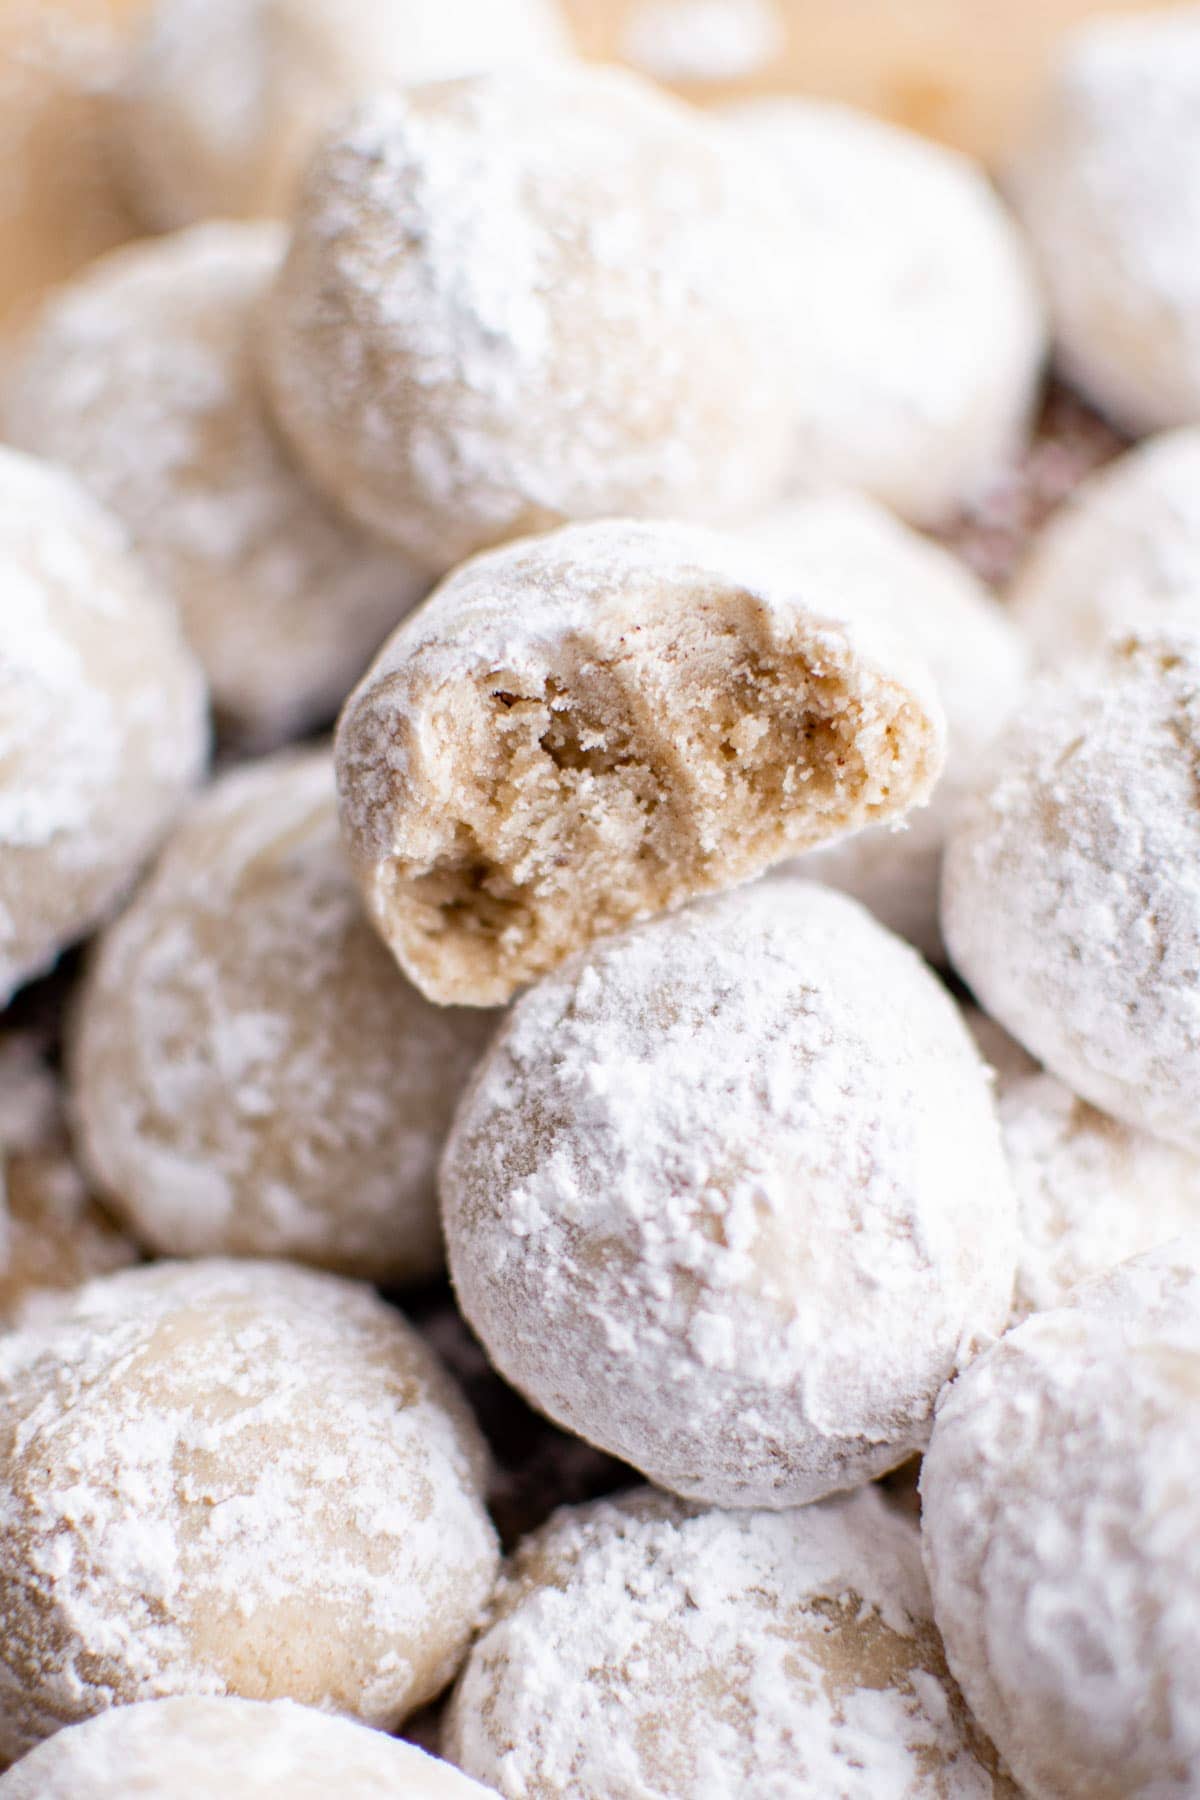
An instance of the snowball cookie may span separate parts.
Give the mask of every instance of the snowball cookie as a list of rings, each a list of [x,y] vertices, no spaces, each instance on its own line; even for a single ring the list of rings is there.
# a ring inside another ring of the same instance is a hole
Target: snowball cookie
[[[1001,1086],[998,1103],[1003,1138],[1017,1198],[1020,1242],[1013,1314],[1016,1321],[1035,1311],[1061,1304],[1076,1284],[1188,1231],[1200,1231],[1200,1157],[1121,1123],[1085,1103],[1053,1076],[1041,1072]]]
[[[336,739],[341,820],[370,914],[411,979],[434,1001],[493,1005],[597,935],[752,876],[772,862],[925,801],[942,762],[944,721],[928,672],[884,624],[844,606],[838,586],[810,589],[752,545],[696,528],[613,521],[577,526],[480,557],[454,573],[390,640],[343,710]]]
[[[495,1535],[481,1500],[486,1452],[460,1392],[411,1327],[367,1288],[284,1264],[211,1261],[129,1269],[87,1284],[56,1321],[0,1339],[0,1757],[9,1761],[52,1732],[114,1705],[184,1693],[296,1699],[390,1729],[453,1675],[496,1571]]]
[[[970,1705],[1032,1800],[1177,1800],[1200,1792],[1200,1660],[1196,1655],[1196,1620],[1200,1602],[1200,1494],[1195,1477],[1200,1425],[1200,1241],[1192,1235],[1080,1288],[1067,1306],[1038,1314],[1007,1335],[959,1379],[939,1409],[922,1477],[924,1550],[947,1660]]]
[[[35,1033],[13,1031],[0,1033],[0,1331],[62,1305],[64,1294],[89,1278],[137,1261],[135,1246],[97,1207],[70,1153],[60,1088]]]
[[[660,1486],[720,1505],[786,1507],[861,1483],[897,1464],[924,1442],[939,1386],[1008,1315],[1015,1257],[1013,1202],[986,1074],[952,1000],[919,958],[846,896],[781,874],[596,944],[518,999],[464,1097],[442,1163],[443,1212],[452,1273],[462,1310],[502,1375],[556,1421],[630,1463]]]
[[[285,1701],[262,1702],[232,1698],[190,1696],[116,1707],[47,1739],[0,1779],[0,1800],[214,1800],[327,1800],[335,1793],[345,1800],[483,1800],[487,1790],[414,1746],[358,1724]]]
[[[1037,538],[1011,595],[1015,618],[1047,666],[1058,666],[1073,658],[1096,653],[1118,630],[1153,628],[1176,621],[1200,629],[1200,430],[1182,429],[1145,442],[1087,481]]]
[[[205,762],[208,744],[205,691],[200,672],[161,597],[151,591],[129,556],[123,532],[67,474],[0,447],[0,1007],[19,985],[50,967],[64,947],[94,927],[112,907],[164,833]]]
[[[1193,4],[1150,14],[1091,21],[1065,39],[1009,182],[1013,198],[1036,251],[1049,296],[1060,362],[1069,378],[1132,432],[1147,432],[1200,420],[1200,285],[1196,278],[1196,246],[1200,241],[1200,8]]]
[[[794,405],[785,352],[801,278],[786,242],[787,213],[759,169],[707,119],[627,72],[570,66],[387,93],[371,98],[325,144],[306,175],[293,238],[261,344],[278,416],[316,478],[363,522],[440,571],[481,548],[567,520],[619,513],[719,521],[768,504],[786,477]]]
[[[877,504],[850,492],[828,492],[804,497],[776,510],[748,529],[747,536],[785,562],[797,587],[839,595],[847,608],[877,614],[907,636],[932,673],[947,717],[947,760],[930,806],[908,815],[899,825],[860,833],[805,858],[804,873],[851,893],[933,961],[944,960],[937,909],[942,846],[961,797],[974,785],[986,753],[1026,686],[1028,657],[1023,640],[1000,605],[956,558],[902,525]]]
[[[1014,1323],[1036,1311],[1061,1304],[1075,1285],[1200,1226],[1200,1159],[1093,1108],[1041,1068],[1001,1027],[969,1006],[963,1015],[984,1057],[993,1066],[1002,1134],[1017,1198],[1019,1247],[1013,1310]]]
[[[155,0],[112,99],[112,145],[132,199],[150,229],[169,229],[214,216],[288,215],[303,164],[330,121],[365,91],[566,54],[567,37],[555,0]]]
[[[437,1158],[460,1091],[493,1026],[490,1014],[431,1006],[404,979],[366,920],[340,843],[330,756],[318,749],[255,762],[224,776],[193,804],[147,883],[96,947],[76,1013],[69,1060],[79,1145],[97,1181],[141,1243],[162,1254],[279,1255],[380,1281],[399,1282],[436,1273],[443,1263],[435,1184]]]
[[[871,1489],[785,1513],[700,1511],[645,1488],[616,1500],[562,1512],[521,1547],[459,1681],[443,1729],[450,1759],[512,1800],[609,1800],[616,1794],[647,1800],[729,1800],[730,1795],[769,1795],[775,1800],[995,1800],[1013,1795],[948,1675],[933,1620],[916,1529]]]
[[[1200,637],[1162,632],[1118,639],[1097,666],[1086,664],[1035,682],[1021,711],[994,749],[990,775],[964,806],[945,849],[942,925],[953,963],[986,1009],[1073,1091],[1114,1116],[1197,1153],[1200,1143],[1200,816],[1196,795],[1196,766],[1200,751]]]
[[[185,631],[205,667],[222,723],[250,745],[266,748],[331,717],[387,633],[429,585],[410,562],[370,540],[328,505],[293,464],[262,407],[253,349],[263,297],[278,267],[286,237],[282,225],[217,223],[123,249],[93,265],[50,298],[24,340],[6,384],[1,414],[12,442],[65,465],[124,522],[155,581],[178,605]]]
[[[793,472],[800,481],[832,481],[867,491],[916,524],[932,524],[948,518],[1016,455],[1028,437],[1045,351],[1043,310],[1026,248],[982,170],[955,152],[843,105],[788,96],[750,101],[724,113],[730,132],[770,166],[764,178],[791,206],[787,253],[804,270],[793,297],[804,335],[789,391],[797,417]]]

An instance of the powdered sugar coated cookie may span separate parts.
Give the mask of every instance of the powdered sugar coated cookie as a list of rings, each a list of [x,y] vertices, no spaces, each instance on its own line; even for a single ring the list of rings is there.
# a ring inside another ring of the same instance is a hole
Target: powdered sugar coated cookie
[[[453,1384],[411,1328],[367,1289],[285,1265],[213,1261],[135,1269],[88,1283],[53,1323],[0,1337],[0,1699],[0,1757],[12,1760],[45,1735],[114,1705],[183,1693],[297,1699],[389,1729],[452,1676],[496,1570],[495,1536],[483,1506],[484,1452],[476,1428]]]
[[[1200,430],[1180,429],[1143,443],[1088,480],[1037,536],[1010,596],[1016,619],[1047,666],[1059,666],[1071,659],[1098,653],[1117,632],[1153,629],[1176,622],[1200,630]]]
[[[212,223],[115,252],[75,278],[48,300],[26,336],[5,384],[2,419],[12,442],[66,466],[126,525],[149,573],[179,609],[185,632],[204,665],[222,723],[248,745],[265,748],[330,718],[387,633],[429,585],[412,563],[369,538],[324,501],[289,457],[262,405],[255,363],[262,305],[287,241],[282,225]]]
[[[73,1100],[82,1152],[111,1203],[140,1241],[159,1253],[287,1256],[376,1281],[399,1282],[435,1274],[443,1261],[434,1182],[436,1162],[459,1092],[492,1027],[487,1013],[430,1006],[400,974],[365,918],[339,838],[330,755],[318,749],[263,760],[224,776],[186,814],[153,874],[97,946],[75,1015],[70,1058]]]
[[[998,745],[981,788],[965,805],[945,852],[942,925],[953,962],[987,1010],[1076,1093],[1128,1123],[1196,1152],[1200,1143],[1195,1097],[1200,1083],[1200,815],[1196,803],[1196,769],[1200,748],[1200,638],[1163,632],[1119,639],[1100,663],[1041,678]]]
[[[0,1780],[0,1800],[173,1800],[211,1800],[215,1791],[231,1800],[324,1800],[333,1792],[347,1800],[484,1800],[485,1791],[457,1771],[408,1744],[357,1724],[284,1701],[267,1702],[192,1696],[118,1707],[60,1733],[37,1747]]]
[[[785,220],[770,185],[709,120],[626,72],[566,67],[385,93],[364,103],[327,141],[309,170],[262,346],[277,416],[316,478],[356,516],[438,571],[489,545],[574,519],[620,514],[693,518],[718,523],[768,503],[786,471],[792,401],[780,347],[793,333],[794,289]]]
[[[801,268],[793,299],[800,333],[790,380],[797,419],[793,472],[798,481],[829,481],[863,489],[918,525],[942,522],[986,487],[1020,451],[1029,431],[1046,344],[1041,302],[1027,250],[984,174],[964,156],[846,106],[789,96],[745,102],[724,114],[732,135],[768,164],[763,174],[791,209],[787,253]]]
[[[941,1800],[999,1800],[1016,1794],[970,1719],[945,1668],[921,1564],[917,1532],[872,1489],[785,1513],[704,1512],[643,1488],[614,1501],[561,1512],[520,1548],[454,1693],[444,1732],[450,1758],[512,1800],[602,1800],[617,1792],[657,1800],[723,1800],[734,1793],[789,1800]]]
[[[0,1005],[25,981],[49,967],[63,948],[102,920],[156,845],[203,767],[209,745],[203,680],[165,602],[146,585],[118,525],[66,474],[5,448],[0,453],[0,871]]]
[[[1144,432],[1200,420],[1200,280],[1194,248],[1200,236],[1200,9],[1192,4],[1131,17],[1088,21],[1065,40],[1012,172],[1010,188],[1036,251],[1048,291],[1060,360],[1070,380],[1130,430]]]
[[[1112,1800],[1135,1794],[1183,1800],[1200,1784],[1200,1665],[1193,1651],[1200,1592],[1200,1506],[1194,1468],[1200,1424],[1200,1241],[1194,1234],[1083,1287],[1066,1306],[1030,1317],[961,1375],[940,1406],[922,1474],[923,1546],[948,1662],[971,1707],[1033,1800]]]
[[[550,1416],[680,1494],[727,1506],[787,1507],[870,1479],[924,1443],[937,1389],[1008,1316],[1015,1254],[1012,1199],[986,1076],[950,998],[917,956],[844,895],[781,874],[596,944],[518,999],[463,1100],[442,1164],[443,1219],[458,1301],[501,1373]]]

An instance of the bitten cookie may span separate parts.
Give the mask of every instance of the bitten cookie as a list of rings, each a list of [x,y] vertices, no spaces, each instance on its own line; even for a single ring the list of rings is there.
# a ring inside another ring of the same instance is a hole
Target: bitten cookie
[[[486,1800],[486,1789],[411,1745],[355,1723],[285,1701],[266,1702],[193,1696],[115,1707],[40,1744],[0,1779],[0,1800],[173,1800],[295,1800],[385,1800]]]
[[[460,1305],[502,1375],[553,1418],[679,1494],[725,1506],[789,1507],[862,1482],[896,1465],[925,1440],[939,1387],[1008,1318],[1015,1258],[1014,1206],[986,1074],[950,996],[917,956],[845,895],[779,874],[596,944],[519,998],[466,1093],[442,1162],[442,1198],[448,1253]]]
[[[388,632],[430,584],[411,562],[369,538],[324,500],[295,465],[263,409],[255,361],[262,305],[286,244],[282,225],[213,223],[114,252],[52,295],[20,344],[4,385],[2,415],[7,436],[17,445],[63,464],[126,525],[148,573],[177,606],[185,632],[205,668],[221,724],[248,747],[265,748],[330,719]]]
[[[1200,1238],[1192,1235],[1083,1287],[1066,1306],[1031,1317],[961,1375],[940,1406],[922,1474],[923,1540],[934,1605],[949,1664],[973,1710],[1032,1800],[1121,1800],[1134,1794],[1183,1800],[1200,1787],[1200,1662],[1195,1653],[1200,1590],[1200,1504],[1195,1474],[1200,1425]]]
[[[796,261],[797,361],[788,374],[796,416],[793,477],[798,483],[833,482],[864,490],[918,525],[941,523],[985,489],[1019,453],[1028,438],[1047,346],[1043,307],[1027,249],[984,172],[962,155],[846,106],[808,99],[776,97],[743,103],[723,114],[732,137],[762,158],[764,179],[790,208],[787,254]]]
[[[1139,16],[1088,21],[1065,39],[1011,173],[1010,190],[1034,247],[1047,288],[1059,359],[1069,378],[1130,431],[1145,432],[1200,420],[1200,286],[1196,279],[1196,246],[1200,239],[1200,7],[1181,5]]]
[[[808,583],[738,539],[687,527],[607,522],[569,528],[479,557],[456,572],[389,641],[341,714],[336,753],[342,825],[370,915],[412,980],[434,1001],[496,1004],[596,936],[754,875],[771,863],[872,822],[895,818],[927,797],[943,758],[942,714],[927,669],[875,617],[855,611],[838,580]]]
[[[156,846],[203,768],[208,748],[206,697],[201,673],[163,599],[151,590],[131,559],[123,530],[66,474],[11,450],[0,452],[0,1006],[19,985],[50,967],[62,949],[101,922]]]
[[[51,1733],[113,1706],[178,1694],[296,1699],[389,1729],[452,1677],[496,1572],[496,1538],[482,1502],[485,1451],[456,1387],[405,1320],[367,1289],[283,1264],[212,1261],[131,1270],[88,1283],[53,1323],[0,1336],[0,1759],[11,1760]]]
[[[829,492],[793,501],[746,528],[747,539],[775,556],[801,592],[838,595],[847,610],[885,621],[928,665],[944,708],[947,725],[946,760],[930,803],[907,814],[898,824],[857,833],[802,860],[804,874],[849,892],[932,961],[944,960],[938,914],[942,847],[962,797],[974,787],[989,748],[1026,688],[1029,658],[1021,637],[1000,605],[956,558],[908,529],[862,495]]]
[[[1141,444],[1084,483],[1035,540],[1010,596],[1013,614],[1043,663],[1052,668],[1100,651],[1114,634],[1180,624],[1200,631],[1200,430],[1180,429]]]
[[[564,67],[376,94],[334,132],[310,165],[261,345],[278,418],[315,478],[355,516],[439,572],[486,546],[575,519],[618,515],[691,518],[716,524],[768,504],[785,480],[794,407],[785,348],[795,329],[795,284],[804,278],[787,245],[787,215],[760,169],[705,116],[617,69]]]
[[[569,42],[555,0],[219,0],[154,0],[111,99],[109,113],[111,152],[133,202],[149,229],[166,230],[213,217],[290,215],[302,166],[329,123],[362,94],[382,88],[567,54]]]
[[[366,919],[339,839],[330,755],[320,750],[283,754],[223,776],[187,812],[152,875],[96,946],[75,1014],[68,1061],[81,1152],[116,1212],[145,1246],[166,1255],[229,1254],[290,1257],[376,1281],[396,1283],[435,1274],[443,1262],[435,1189],[436,1162],[458,1096],[493,1024],[486,1012],[430,1006],[400,974]]]
[[[1200,751],[1200,637],[1163,632],[1118,639],[1100,662],[1042,678],[996,747],[986,779],[961,812],[944,857],[942,923],[951,958],[984,1007],[1073,1091],[1134,1127],[1149,1131],[1196,1153],[1200,1140],[1200,813],[1196,799],[1196,766]]]
[[[770,1795],[773,1800],[944,1800],[1016,1800],[946,1671],[921,1564],[917,1530],[872,1489],[787,1513],[701,1512],[644,1488],[613,1501],[561,1512],[520,1548],[456,1688],[443,1729],[447,1755],[510,1800],[607,1800],[616,1793],[652,1800],[725,1800],[731,1795]]]

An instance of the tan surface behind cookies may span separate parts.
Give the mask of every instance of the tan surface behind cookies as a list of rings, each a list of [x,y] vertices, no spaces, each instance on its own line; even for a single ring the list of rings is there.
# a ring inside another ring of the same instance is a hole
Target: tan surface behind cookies
[[[1065,24],[1087,13],[1147,7],[1148,0],[788,0],[775,0],[786,29],[786,48],[773,64],[748,81],[689,87],[696,97],[794,88],[841,96],[993,157],[1001,152],[1052,41]],[[12,325],[41,289],[134,231],[105,175],[95,103],[85,91],[102,73],[119,24],[139,10],[146,0],[0,0],[0,328]],[[566,0],[586,51],[603,56],[617,55],[630,17],[648,0]]]

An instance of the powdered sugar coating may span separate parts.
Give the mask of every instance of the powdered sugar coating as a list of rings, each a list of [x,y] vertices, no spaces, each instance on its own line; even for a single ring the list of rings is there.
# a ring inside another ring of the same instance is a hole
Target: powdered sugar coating
[[[778,346],[794,331],[785,217],[756,169],[714,123],[623,71],[567,66],[380,94],[363,104],[326,142],[309,169],[263,346],[277,416],[316,478],[356,516],[434,568],[446,569],[473,551],[569,520],[618,513],[722,521],[768,502],[785,475],[792,401]]]
[[[1148,633],[1117,640],[1100,663],[1041,678],[994,751],[987,777],[963,809],[947,846],[943,878],[943,929],[954,964],[987,1010],[1076,1093],[1128,1124],[1200,1152],[1200,1120],[1194,1103],[1200,1080],[1200,819],[1196,786],[1200,749],[1200,640],[1191,634]]]
[[[1088,21],[1065,39],[1011,175],[1011,191],[1040,263],[1048,292],[1060,359],[1069,378],[1128,429],[1143,433],[1200,419],[1200,272],[1194,252],[1200,229],[1200,7],[1187,4],[1140,16]]]
[[[0,856],[0,1005],[21,983],[50,966],[63,947],[101,921],[156,844],[204,765],[208,744],[203,681],[166,605],[145,586],[119,527],[67,475],[13,451],[0,449]]]
[[[262,407],[256,364],[260,309],[287,242],[282,225],[213,223],[116,251],[52,295],[28,333],[4,384],[3,422],[11,442],[67,466],[127,526],[149,573],[178,606],[184,629],[206,669],[218,712],[245,743],[264,748],[330,718],[387,633],[429,585],[411,562],[367,537],[323,500],[290,458]]]
[[[1151,629],[1177,622],[1200,630],[1200,430],[1181,429],[1142,443],[1086,482],[1036,539],[1010,597],[1015,617],[1047,666],[1058,666],[1072,658],[1096,654],[1117,631]]]
[[[45,1316],[63,1304],[65,1294],[90,1277],[124,1267],[138,1258],[134,1244],[100,1211],[75,1163],[68,1143],[61,1088],[46,1059],[44,1046],[34,1032],[0,1032],[0,1328]]]
[[[502,1374],[553,1419],[624,1459],[665,1488],[717,1504],[786,1507],[864,1482],[924,1443],[938,1387],[1008,1315],[1015,1253],[1012,1198],[985,1074],[951,1000],[917,956],[847,897],[782,874],[596,944],[518,999],[461,1105],[442,1163],[443,1218],[459,1304]]]
[[[948,1662],[974,1711],[1033,1800],[1124,1800],[1132,1794],[1186,1800],[1200,1785],[1200,1664],[1195,1655],[1195,1623],[1200,1600],[1200,1501],[1194,1473],[1200,1424],[1200,1239],[1193,1234],[1087,1285],[1064,1307],[1036,1315],[1008,1334],[960,1378],[940,1405],[922,1476],[924,1550]]]
[[[113,97],[112,141],[132,198],[150,229],[169,229],[213,217],[288,216],[303,165],[329,123],[362,94],[395,84],[426,81],[568,53],[568,38],[555,0],[329,0],[156,0]]]
[[[910,642],[932,673],[947,719],[946,761],[929,805],[909,812],[897,825],[860,832],[803,860],[803,874],[850,893],[932,961],[945,960],[938,919],[942,846],[959,802],[974,784],[988,750],[1026,686],[1028,658],[1023,641],[1000,605],[956,558],[908,529],[863,495],[824,491],[793,501],[746,528],[750,539],[785,563],[798,587],[838,595],[848,609],[877,615]]]
[[[191,1696],[119,1707],[53,1736],[0,1779],[0,1800],[166,1800],[211,1800],[215,1792],[229,1800],[326,1800],[334,1793],[347,1800],[483,1800],[485,1789],[408,1743],[293,1703]]]
[[[567,528],[478,557],[455,572],[390,640],[346,706],[338,728],[337,761],[342,826],[371,916],[412,979],[434,1000],[496,1005],[591,938],[753,876],[774,861],[924,801],[942,762],[942,717],[928,672],[899,637],[837,585],[806,581],[750,543],[693,527],[610,520]]]
[[[489,1624],[471,1652],[447,1715],[444,1744],[451,1759],[513,1800],[677,1800],[725,1800],[733,1794],[797,1800],[994,1800],[1013,1795],[948,1678],[933,1620],[916,1530],[871,1489],[787,1513],[703,1512],[644,1488],[615,1501],[561,1512],[522,1546],[495,1599]]]
[[[451,1677],[495,1573],[495,1537],[482,1503],[483,1443],[453,1383],[410,1327],[365,1288],[282,1264],[211,1261],[130,1270],[86,1285],[54,1323],[0,1338],[0,1756],[12,1759],[42,1737],[111,1706],[182,1693],[297,1699],[389,1729]]]
[[[1027,250],[984,174],[964,156],[844,105],[789,96],[744,102],[723,114],[732,134],[768,164],[767,178],[789,204],[788,254],[801,270],[793,297],[802,331],[789,381],[796,413],[793,467],[798,482],[827,481],[863,489],[918,525],[941,523],[989,484],[1018,454],[1028,437],[1047,342],[1042,306]]]
[[[364,916],[338,833],[331,759],[326,750],[268,758],[222,777],[187,812],[153,874],[97,946],[76,1012],[70,1058],[73,1102],[82,1152],[112,1204],[142,1242],[160,1253],[287,1256],[378,1281],[400,1282],[436,1273],[443,1261],[434,1182],[437,1160],[457,1097],[492,1028],[489,1014],[431,1006],[403,979]]]
[[[1053,1076],[1041,1073],[1001,1086],[998,1103],[1003,1139],[1017,1197],[1020,1240],[1013,1314],[1015,1322],[1034,1312],[1062,1304],[1074,1286],[1188,1231],[1200,1231],[1200,1157],[1127,1126],[1088,1105]]]

